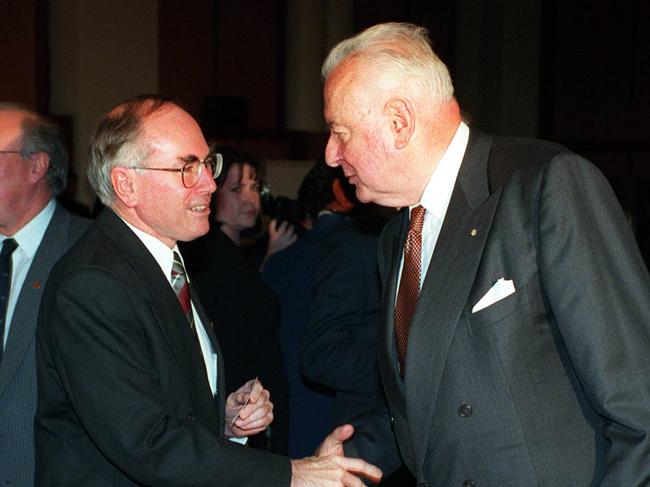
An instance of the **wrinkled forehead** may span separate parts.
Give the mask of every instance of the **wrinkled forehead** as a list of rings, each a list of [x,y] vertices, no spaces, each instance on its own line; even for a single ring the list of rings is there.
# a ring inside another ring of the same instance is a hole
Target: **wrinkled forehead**
[[[353,61],[355,60],[350,57],[346,58],[333,69],[325,81],[324,90],[325,96],[333,97],[338,94],[343,90],[353,85],[354,81],[359,79],[359,70],[358,63]]]
[[[335,117],[338,111],[341,110],[357,96],[358,86],[362,81],[356,65],[350,63],[345,60],[334,68],[326,80],[324,87],[324,93],[325,113],[326,117]]]
[[[324,90],[325,117],[327,123],[340,122],[339,117],[354,114],[355,117],[364,118],[381,107],[385,101],[387,94],[386,85],[380,80],[381,76],[377,67],[354,56],[350,56],[332,70],[325,83]]]

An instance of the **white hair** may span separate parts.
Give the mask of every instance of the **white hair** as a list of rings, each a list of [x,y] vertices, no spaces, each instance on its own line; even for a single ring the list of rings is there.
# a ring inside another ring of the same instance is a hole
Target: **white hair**
[[[453,96],[454,90],[450,75],[446,66],[432,50],[427,30],[422,27],[408,23],[398,23],[392,22],[373,26],[354,36],[342,41],[331,50],[323,64],[321,72],[324,82],[338,65],[350,56],[355,56],[365,60],[383,64],[401,75],[400,79],[412,80],[424,88],[433,101],[440,102],[449,101]]]

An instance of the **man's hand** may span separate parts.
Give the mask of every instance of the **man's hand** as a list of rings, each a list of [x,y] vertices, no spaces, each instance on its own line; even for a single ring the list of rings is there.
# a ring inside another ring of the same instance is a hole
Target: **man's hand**
[[[331,434],[327,436],[317,449],[315,455],[318,457],[322,457],[330,455],[344,456],[343,444],[353,436],[354,432],[354,427],[349,424],[345,424],[336,428]]]
[[[247,437],[258,433],[266,429],[273,419],[273,405],[270,399],[270,394],[257,379],[252,379],[246,383],[236,391],[229,395],[226,402],[225,413],[225,426],[224,431],[226,436],[231,437]]]
[[[360,459],[343,457],[343,442],[350,439],[354,432],[353,425],[344,425],[337,428],[325,439],[316,452],[316,456],[292,461],[292,476],[291,487],[365,487],[359,476],[364,477],[376,483],[381,480],[382,474],[380,469]]]

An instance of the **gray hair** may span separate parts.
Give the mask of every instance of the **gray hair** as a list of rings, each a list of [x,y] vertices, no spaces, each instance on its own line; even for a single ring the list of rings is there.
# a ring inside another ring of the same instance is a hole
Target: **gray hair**
[[[26,113],[21,125],[22,130],[21,145],[21,158],[27,159],[38,153],[46,153],[49,158],[49,163],[45,178],[53,196],[58,196],[63,192],[67,184],[68,164],[68,153],[61,128],[56,124],[19,104],[4,103],[0,105],[0,111],[20,111]]]
[[[111,170],[116,167],[134,167],[141,166],[148,153],[147,148],[140,141],[143,119],[167,105],[177,105],[174,101],[155,95],[142,95],[122,103],[104,115],[91,137],[89,153],[88,180],[102,203],[107,206],[111,206],[115,199],[115,194],[111,179]]]
[[[427,30],[423,27],[408,23],[400,23],[392,22],[373,26],[350,38],[343,40],[332,49],[325,60],[321,71],[323,80],[327,80],[332,71],[349,56],[356,56],[371,61],[383,62],[403,75],[407,79],[414,80],[423,87],[434,100],[439,102],[451,100],[454,90],[449,72],[446,66],[433,51]]]

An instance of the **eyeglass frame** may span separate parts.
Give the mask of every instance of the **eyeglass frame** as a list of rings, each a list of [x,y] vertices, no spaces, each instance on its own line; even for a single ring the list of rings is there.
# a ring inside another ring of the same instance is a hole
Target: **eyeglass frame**
[[[212,173],[212,178],[215,179],[220,175],[223,167],[223,156],[219,153],[214,153],[210,154],[202,161],[198,159],[188,162],[181,168],[163,168],[134,166],[130,166],[129,169],[152,170],[157,171],[176,172],[180,172],[182,183],[185,188],[189,189],[197,185],[202,175],[203,167],[209,167]],[[188,186],[185,181],[185,173],[188,167],[192,166],[196,165],[198,172],[196,181],[193,185]],[[211,160],[215,162],[212,163],[208,162]]]
[[[22,151],[20,150],[0,150],[0,154],[22,154]]]

